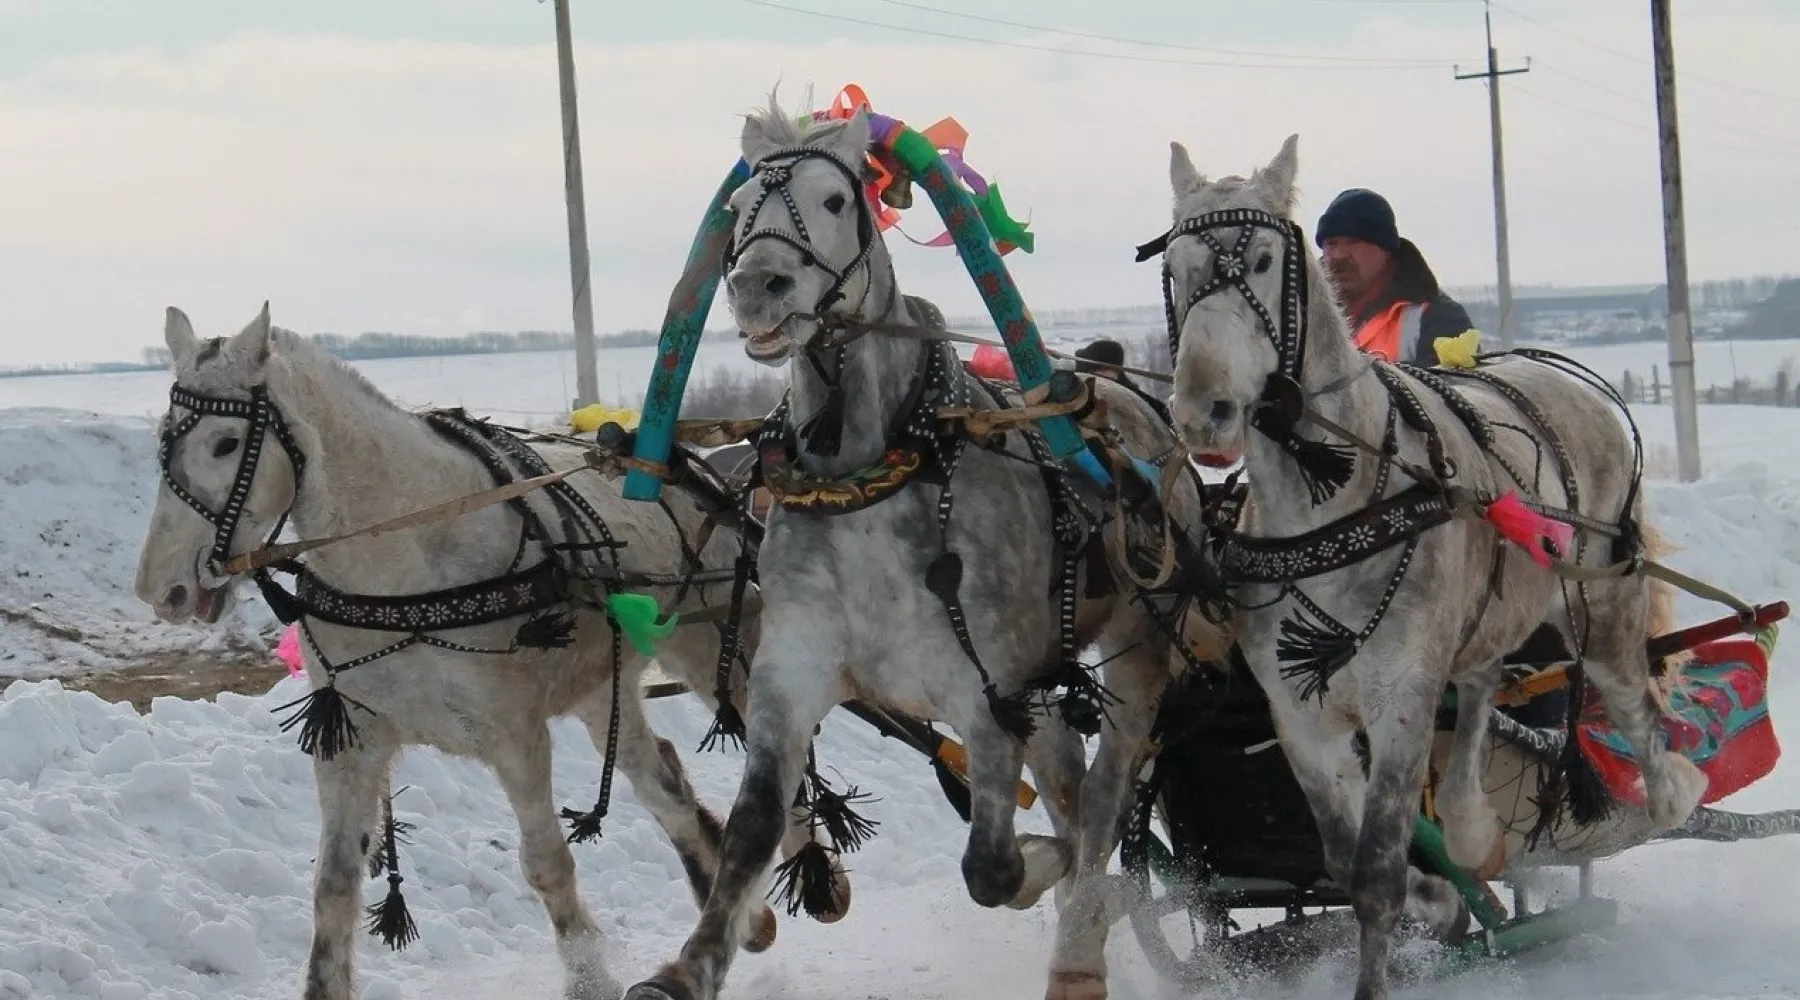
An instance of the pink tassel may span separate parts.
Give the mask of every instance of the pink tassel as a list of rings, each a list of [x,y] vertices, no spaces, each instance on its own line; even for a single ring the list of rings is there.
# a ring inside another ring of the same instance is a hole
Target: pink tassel
[[[305,677],[302,656],[299,644],[299,630],[298,623],[288,625],[281,636],[275,651],[278,658],[287,668],[291,677]]]
[[[1522,504],[1515,490],[1488,505],[1485,518],[1507,539],[1521,546],[1539,566],[1548,569],[1552,564],[1552,556],[1565,557],[1572,546],[1574,530],[1571,525],[1536,513]]]

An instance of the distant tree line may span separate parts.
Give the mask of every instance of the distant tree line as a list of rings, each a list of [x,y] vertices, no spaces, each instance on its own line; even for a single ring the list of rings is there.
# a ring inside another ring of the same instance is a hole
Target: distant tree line
[[[323,351],[345,360],[370,360],[374,359],[573,350],[574,334],[554,331],[476,332],[459,336],[435,337],[372,331],[350,336],[334,333],[304,335]],[[653,346],[659,342],[660,332],[644,328],[595,335],[597,348],[624,348]],[[171,364],[167,347],[154,346],[142,349],[142,365],[121,364],[113,370],[165,369]],[[715,330],[703,334],[706,340],[735,338],[735,331]],[[73,366],[66,370],[98,371],[98,367]]]

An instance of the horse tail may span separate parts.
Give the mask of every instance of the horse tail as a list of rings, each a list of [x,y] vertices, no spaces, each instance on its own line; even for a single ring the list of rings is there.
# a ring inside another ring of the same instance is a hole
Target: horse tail
[[[1672,584],[1659,578],[1651,578],[1649,585],[1649,606],[1646,621],[1647,639],[1677,631],[1676,589]],[[1663,669],[1659,672],[1653,663],[1649,683],[1654,697],[1664,712],[1671,711],[1670,698],[1683,681],[1682,667],[1692,659],[1692,651],[1684,650],[1664,656]],[[1639,521],[1645,560],[1660,562],[1680,549],[1649,520],[1640,516]]]

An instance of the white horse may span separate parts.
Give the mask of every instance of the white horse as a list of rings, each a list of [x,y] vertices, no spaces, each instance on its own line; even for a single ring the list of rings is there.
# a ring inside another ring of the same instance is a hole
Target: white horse
[[[321,548],[308,556],[295,598],[272,592],[272,603],[301,608],[307,671],[315,689],[302,717],[302,746],[313,754],[322,817],[314,896],[314,936],[303,995],[309,1000],[351,1000],[355,925],[361,910],[361,873],[377,833],[392,762],[403,746],[423,744],[491,766],[519,820],[521,868],[548,911],[565,969],[568,998],[611,1000],[621,991],[603,963],[600,930],[582,898],[552,796],[550,718],[571,713],[585,724],[597,749],[615,761],[680,856],[697,902],[706,900],[718,862],[722,825],[695,797],[674,747],[651,731],[644,716],[639,683],[648,658],[620,644],[605,610],[571,590],[569,567],[618,567],[630,588],[650,591],[670,612],[721,603],[729,589],[718,577],[738,553],[730,530],[702,534],[706,511],[696,497],[675,490],[662,513],[622,501],[614,479],[583,471],[567,481],[569,492],[553,506],[545,491],[446,520]],[[163,620],[216,622],[232,603],[234,583],[218,567],[274,538],[289,517],[305,538],[340,534],[528,476],[543,463],[560,471],[584,463],[580,447],[532,443],[451,412],[415,414],[395,406],[355,370],[290,332],[271,328],[267,305],[236,337],[200,341],[182,311],[169,308],[164,334],[174,362],[173,404],[161,423],[163,480],[141,555],[135,591]],[[720,634],[703,623],[675,629],[658,651],[658,660],[697,692],[712,692]],[[411,933],[390,862],[391,902],[370,908],[390,946],[403,945]],[[761,951],[774,941],[775,916],[766,906],[733,930],[733,942]],[[572,838],[597,835],[606,792],[593,812],[563,814],[577,822]],[[660,585],[691,570],[711,581],[682,588]],[[796,825],[783,842],[790,854],[811,838]],[[755,649],[755,619],[745,621],[745,648]]]
[[[788,369],[789,396],[761,432],[761,472],[776,498],[760,559],[763,641],[749,669],[748,763],[730,816],[717,886],[679,957],[627,995],[633,1000],[715,1000],[730,962],[729,930],[770,860],[786,813],[804,781],[809,734],[834,705],[851,698],[949,724],[967,740],[973,807],[962,871],[970,895],[980,906],[1028,907],[1068,878],[1047,993],[1056,1000],[1098,1000],[1106,995],[1104,948],[1112,899],[1106,867],[1118,841],[1123,804],[1167,674],[1171,645],[1109,561],[1085,559],[1098,535],[1070,539],[1079,511],[1057,518],[1058,498],[1023,432],[1005,432],[989,450],[955,432],[943,437],[933,412],[943,407],[1018,405],[1017,394],[992,393],[964,369],[947,343],[868,331],[942,323],[932,306],[901,294],[863,182],[872,129],[867,115],[802,128],[771,99],[769,110],[746,119],[740,149],[754,173],[734,197],[736,240],[727,258],[729,299],[752,360]],[[1039,693],[1071,680],[1073,653],[1093,642],[1110,658],[1103,681],[1115,697],[1090,769],[1069,713],[1037,713]],[[1167,456],[1178,442],[1149,404],[1119,384],[1097,378],[1094,388],[1131,455]],[[1027,762],[1040,784],[1056,837],[1015,835],[1015,786]],[[1196,480],[1171,484],[1178,524],[1199,524]],[[828,317],[826,334],[862,333],[843,346],[817,341],[811,313]]]
[[[1223,573],[1244,583],[1234,629],[1271,706],[1285,754],[1317,817],[1329,870],[1351,896],[1362,931],[1358,1000],[1385,997],[1392,940],[1403,910],[1441,932],[1455,919],[1454,895],[1406,866],[1409,835],[1418,811],[1436,707],[1447,682],[1456,683],[1459,708],[1452,760],[1436,800],[1453,860],[1472,869],[1489,857],[1501,827],[1483,792],[1481,749],[1503,658],[1543,622],[1559,627],[1642,764],[1651,820],[1659,830],[1679,826],[1697,806],[1707,780],[1690,761],[1667,752],[1658,734],[1644,641],[1651,590],[1645,573],[1617,572],[1642,553],[1638,455],[1607,400],[1550,365],[1513,355],[1468,371],[1402,369],[1357,352],[1316,258],[1293,222],[1296,137],[1250,178],[1203,178],[1180,143],[1172,144],[1173,228],[1161,241],[1176,366],[1172,407],[1178,431],[1197,460],[1220,467],[1243,461],[1250,488],[1245,518],[1221,555]],[[1546,539],[1559,533],[1519,504],[1489,506],[1512,489],[1575,525],[1556,555],[1592,572],[1586,583],[1568,584],[1494,530],[1506,509]],[[1568,793],[1577,813],[1603,803],[1604,787],[1566,750]],[[1367,734],[1367,764],[1355,748],[1358,731]]]

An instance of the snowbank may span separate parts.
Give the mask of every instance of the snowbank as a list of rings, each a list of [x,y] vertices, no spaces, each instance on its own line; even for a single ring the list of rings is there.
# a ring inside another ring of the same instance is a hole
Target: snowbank
[[[71,409],[0,409],[0,535],[0,599],[0,675],[38,677],[177,660],[184,663],[266,655],[275,622],[260,602],[243,602],[216,628],[162,624],[132,593],[138,555],[158,485],[154,423],[150,420],[101,416]]]

